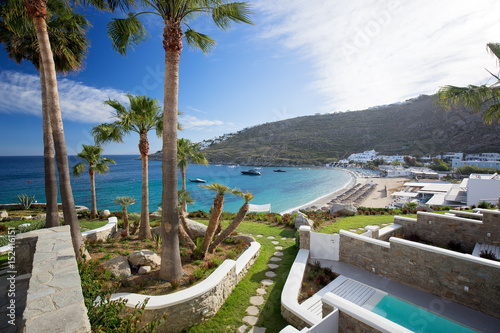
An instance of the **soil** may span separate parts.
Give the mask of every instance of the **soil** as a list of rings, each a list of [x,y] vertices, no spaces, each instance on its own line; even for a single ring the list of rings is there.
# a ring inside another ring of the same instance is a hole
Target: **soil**
[[[328,268],[322,268],[317,265],[312,265],[308,264],[305,271],[300,294],[298,300],[299,304],[311,297],[317,292],[326,286],[340,275],[334,272],[333,272]]]
[[[137,275],[137,269],[131,271],[133,275],[125,279],[117,280],[103,274],[105,279],[118,281],[119,289],[115,292],[128,292],[151,295],[162,295],[187,288],[201,281],[220,265],[226,259],[235,259],[246,249],[247,244],[240,242],[235,242],[229,239],[219,245],[213,254],[208,254],[204,260],[200,260],[185,247],[180,247],[182,267],[185,273],[183,278],[179,281],[173,283],[159,279],[159,273],[160,267],[151,270],[148,274],[142,275]],[[105,261],[118,256],[126,256],[133,252],[141,250],[151,250],[161,256],[161,245],[157,248],[156,242],[150,240],[140,241],[137,236],[130,236],[123,238],[113,238],[109,243],[96,243],[88,244],[88,250],[93,260],[99,260],[101,269]]]

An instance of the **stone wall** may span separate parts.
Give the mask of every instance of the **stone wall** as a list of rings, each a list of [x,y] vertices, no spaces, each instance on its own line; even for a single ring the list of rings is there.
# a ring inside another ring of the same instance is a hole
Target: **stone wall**
[[[485,313],[500,318],[500,263],[495,261],[476,257],[397,238],[391,238],[389,242],[367,239],[355,234],[341,230],[340,235],[340,261],[366,270],[410,286],[439,296],[451,301]]]
[[[117,229],[117,217],[108,217],[108,223],[102,227],[88,231],[82,232],[82,237],[84,241],[96,242],[99,241],[105,242],[107,239],[115,234]]]
[[[26,306],[23,315],[23,331],[32,333],[43,332],[90,332],[90,326],[84,302],[76,259],[72,244],[69,226],[64,226],[37,230],[30,232],[16,235],[16,269],[19,274],[31,274],[27,296]]]
[[[313,326],[302,319],[293,312],[284,307],[282,303],[281,308],[281,314],[282,316],[286,321],[297,329],[300,330],[307,327]]]
[[[368,325],[357,319],[342,311],[339,311],[339,315],[338,328],[339,332],[360,333],[370,333],[383,332],[373,327]]]
[[[413,233],[417,234],[422,239],[429,241],[438,246],[444,246],[450,241],[460,241],[461,245],[465,251],[472,253],[476,243],[482,243],[496,246],[500,246],[500,211],[483,211],[483,217],[482,221],[474,219],[423,212],[418,212],[416,221],[404,218],[395,217],[394,223],[403,226],[400,232],[407,235]]]

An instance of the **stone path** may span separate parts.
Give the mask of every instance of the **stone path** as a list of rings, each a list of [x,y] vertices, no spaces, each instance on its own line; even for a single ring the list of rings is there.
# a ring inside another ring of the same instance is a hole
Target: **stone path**
[[[246,323],[239,327],[237,331],[239,333],[243,333],[248,331],[248,333],[265,333],[266,329],[265,327],[261,327],[255,326],[258,321],[259,312],[260,312],[259,306],[264,304],[264,296],[267,292],[267,287],[273,285],[274,281],[272,279],[277,275],[273,270],[277,269],[283,255],[283,248],[274,236],[270,236],[266,238],[272,240],[272,243],[275,247],[276,251],[268,264],[267,263],[269,270],[265,272],[266,278],[261,281],[261,286],[256,291],[256,295],[251,297],[250,300],[251,305],[246,310],[247,314],[242,320]],[[264,237],[261,235],[257,235],[257,237]],[[283,237],[280,239],[284,240],[287,239]]]

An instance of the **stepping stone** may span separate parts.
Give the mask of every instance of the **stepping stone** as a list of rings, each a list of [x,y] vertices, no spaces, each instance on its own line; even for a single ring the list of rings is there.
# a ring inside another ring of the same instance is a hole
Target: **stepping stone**
[[[358,230],[354,229],[349,229],[350,232],[355,232]]]
[[[284,240],[288,239],[285,237],[280,238],[283,240]]]
[[[279,257],[283,256],[283,252],[275,252],[274,255]]]
[[[262,284],[266,286],[269,286],[273,284],[274,282],[273,280],[265,279],[261,281]]]
[[[268,267],[271,269],[275,269],[279,267],[279,265],[275,264],[268,264]]]
[[[358,228],[358,230],[365,230],[365,228],[360,228],[362,227]]]
[[[248,327],[247,325],[243,325],[238,328],[238,333],[244,333]]]
[[[386,226],[389,224],[384,223],[381,225]]]
[[[265,273],[265,276],[268,277],[272,278],[276,276],[276,274],[274,272],[270,271],[269,271]]]
[[[265,333],[266,329],[267,328],[262,327],[258,327],[254,326],[254,328],[253,326],[249,332],[250,333]]]
[[[243,319],[243,321],[253,326],[254,325],[257,323],[258,319],[258,317],[252,316],[245,316]]]
[[[255,237],[261,238],[259,237],[263,237],[264,236],[260,234]]]
[[[275,262],[283,260],[281,258],[273,257],[271,257],[270,260],[271,261]]]
[[[250,303],[253,305],[262,305],[264,302],[264,298],[261,296],[254,296],[250,297]]]
[[[283,247],[281,246],[276,246],[275,249],[278,250],[283,250]]]
[[[273,236],[268,236],[267,239],[275,239],[275,237]]]
[[[251,316],[257,316],[259,313],[259,308],[255,306],[249,306],[246,310],[247,314],[249,314]]]
[[[258,295],[263,295],[267,293],[267,292],[266,290],[262,288],[258,288],[256,291]]]
[[[277,241],[272,241],[271,243],[275,245],[278,245],[280,243]]]

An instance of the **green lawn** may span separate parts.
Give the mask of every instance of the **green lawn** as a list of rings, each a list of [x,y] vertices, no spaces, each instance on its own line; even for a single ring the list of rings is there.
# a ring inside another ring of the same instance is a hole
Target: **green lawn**
[[[94,220],[90,221],[86,220],[80,220],[79,222],[81,231],[85,231],[95,229],[103,226],[109,222],[106,220]],[[17,227],[22,224],[38,222],[40,220],[21,220],[19,221],[0,222],[0,225],[4,225],[9,228],[10,227],[18,228]],[[62,218],[61,220],[61,224],[63,222]]]
[[[385,227],[381,224],[390,224],[394,222],[394,215],[355,215],[357,216],[343,217],[337,218],[335,223],[321,227],[315,231],[317,232],[330,234],[337,233],[342,229],[347,230],[352,229],[356,229],[358,233],[365,232],[357,229],[362,228],[368,225],[377,225],[381,227]],[[405,217],[416,218],[417,214],[407,214],[409,215],[404,215]]]

